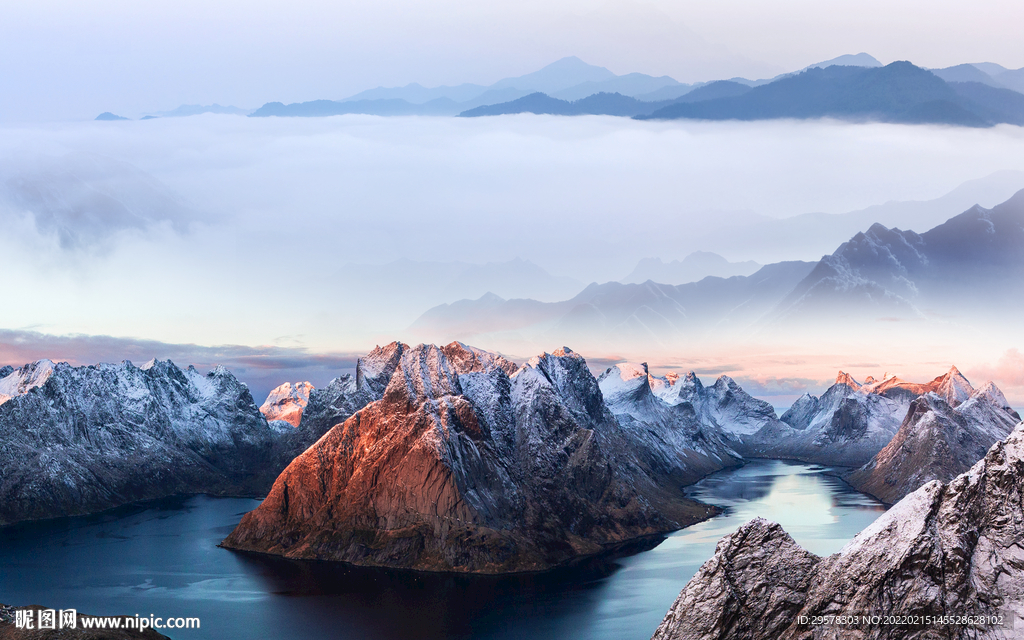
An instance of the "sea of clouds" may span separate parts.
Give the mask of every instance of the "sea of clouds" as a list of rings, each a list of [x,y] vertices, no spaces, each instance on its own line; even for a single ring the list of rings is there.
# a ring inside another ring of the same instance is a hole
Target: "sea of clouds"
[[[711,231],[812,212],[841,213],[891,201],[932,200],[967,182],[998,172],[1024,171],[1024,129],[1009,126],[987,129],[822,122],[727,123],[641,122],[611,117],[391,118],[348,116],[314,119],[266,119],[208,115],[188,118],[9,126],[0,131],[0,207],[6,298],[0,329],[47,335],[113,336],[178,344],[270,346],[314,353],[355,353],[396,338],[428,307],[453,299],[418,297],[393,273],[377,282],[373,266],[397,261],[480,264],[523,259],[546,270],[561,286],[622,279],[644,256],[678,260],[698,249]],[[786,243],[727,243],[719,233],[715,249],[731,260],[815,259],[836,249],[834,241],[808,236]],[[1024,185],[1005,179],[979,203],[991,207]],[[976,354],[977,364],[996,363],[1006,349],[1024,347],[1010,340],[997,351]],[[936,212],[939,221],[960,210]]]

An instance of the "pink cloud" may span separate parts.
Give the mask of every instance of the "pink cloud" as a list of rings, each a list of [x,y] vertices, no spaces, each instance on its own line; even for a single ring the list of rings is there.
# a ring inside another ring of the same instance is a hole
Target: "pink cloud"
[[[994,365],[980,366],[973,371],[979,378],[990,379],[998,385],[1004,385],[1010,387],[1019,387],[1024,386],[1024,355],[1016,347],[1006,351]]]

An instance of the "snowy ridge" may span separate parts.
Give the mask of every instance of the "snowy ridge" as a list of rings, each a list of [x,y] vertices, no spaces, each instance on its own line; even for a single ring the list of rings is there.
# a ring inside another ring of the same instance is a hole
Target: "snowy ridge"
[[[789,457],[815,463],[854,467],[866,464],[893,439],[913,402],[923,395],[932,393],[954,406],[969,399],[975,391],[955,366],[946,373],[926,383],[908,382],[886,372],[879,380],[869,376],[862,384],[845,372],[840,371],[834,384],[819,398],[805,393],[781,418],[782,426],[756,435],[753,455],[764,457]]]
[[[693,371],[681,376],[673,371],[663,377],[649,377],[649,383],[652,391],[658,398],[671,405],[690,404],[705,424],[730,436],[740,440],[778,422],[774,408],[768,403],[750,396],[729,376],[721,375],[711,387],[705,387]]]
[[[597,380],[606,403],[618,421],[632,436],[645,453],[659,467],[667,470],[681,482],[689,484],[709,473],[740,464],[742,458],[727,442],[728,436],[719,424],[710,419],[708,411],[699,411],[690,401],[682,400],[674,393],[675,403],[669,403],[654,391],[654,387],[663,390],[679,383],[679,376],[654,377],[649,374],[646,364],[621,363],[607,369]],[[697,379],[688,377],[684,381]]]
[[[854,487],[891,504],[932,480],[948,481],[971,467],[996,442],[1008,436],[1020,419],[1016,412],[1007,407],[1000,391],[990,381],[962,402],[957,402],[965,387],[971,388],[968,382],[960,376],[961,383],[952,392],[947,379],[933,386],[946,393],[947,398],[932,390],[913,401],[898,431],[889,443],[865,465],[844,478]]]
[[[55,366],[52,361],[44,359],[33,363],[27,364],[16,370],[11,367],[4,367],[9,370],[0,381],[0,405],[14,397],[25,394],[32,389],[43,385],[52,374]]]
[[[269,462],[276,437],[256,407],[247,388],[221,366],[204,375],[190,367],[184,371],[169,361],[154,361],[139,369],[130,362],[76,367],[42,360],[13,372],[2,380],[7,397],[0,410],[0,523],[92,512],[138,500],[179,493],[218,492],[257,494],[270,483],[268,476],[276,471]]]

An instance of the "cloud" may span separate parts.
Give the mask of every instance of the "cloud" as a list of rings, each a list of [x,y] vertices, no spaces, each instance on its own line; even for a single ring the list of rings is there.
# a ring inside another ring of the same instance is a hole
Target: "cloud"
[[[162,183],[128,163],[85,152],[75,152],[60,156],[9,157],[0,166],[0,212],[6,211],[8,216],[28,215],[42,235],[55,236],[61,249],[66,250],[107,248],[116,233],[126,230],[144,230],[157,223],[167,220],[179,232],[184,231],[189,221],[199,218],[200,214],[183,203]]]
[[[1006,169],[1024,169],[1021,128],[966,129],[821,122],[714,123],[634,121],[612,117],[392,118],[349,116],[326,118],[251,118],[212,115],[110,123],[94,122],[0,128],[0,163],[54,199],[19,197],[38,204],[8,216],[0,242],[5,300],[2,328],[36,331],[50,335],[112,335],[173,345],[266,345],[285,335],[298,353],[361,353],[394,339],[410,339],[408,328],[428,308],[466,293],[435,285],[422,263],[460,263],[470,271],[519,257],[546,270],[555,280],[564,276],[584,283],[622,278],[644,256],[679,259],[703,246],[704,230],[810,211],[846,211],[885,201],[939,197],[967,179]],[[664,353],[633,354],[616,345],[584,355],[660,359],[717,355],[706,370],[739,376],[762,371],[783,379],[826,375],[796,365],[752,367],[748,346],[686,343]],[[849,361],[881,361],[904,336],[897,322],[874,348],[851,347],[828,362],[828,376]],[[728,258],[793,259],[789,250],[761,240],[755,247],[726,247],[720,251]],[[532,355],[537,345],[511,337],[478,346]],[[814,259],[836,247],[809,233],[798,242]],[[110,196],[111,206],[86,206],[83,193]],[[380,265],[402,261],[405,266],[384,276]],[[103,246],[103,251],[68,250],[68,246]],[[841,339],[859,343],[863,336],[850,332]],[[487,292],[477,282],[472,296]],[[55,166],[52,184],[43,178]]]
[[[1017,387],[1024,392],[1024,355],[1016,348],[1012,348],[1005,351],[995,364],[983,365],[971,369],[971,375],[979,380],[988,379],[994,381],[998,386]]]

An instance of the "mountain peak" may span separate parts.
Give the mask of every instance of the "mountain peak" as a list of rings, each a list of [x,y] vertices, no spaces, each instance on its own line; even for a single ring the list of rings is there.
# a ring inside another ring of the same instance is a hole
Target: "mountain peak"
[[[309,396],[314,387],[309,381],[293,383],[285,382],[271,391],[263,405],[258,410],[270,421],[277,420],[287,422],[293,427],[299,426],[303,412],[309,401]]]
[[[951,366],[948,372],[932,381],[930,387],[951,406],[955,407],[969,399],[975,390],[970,383],[955,366]]]
[[[605,69],[597,66],[588,64],[577,56],[566,56],[541,68],[539,71],[550,70],[562,70],[595,69]]]
[[[882,63],[867,53],[862,52],[857,54],[845,54],[832,59],[810,65],[806,69],[817,68],[825,68],[831,66],[882,67]]]
[[[855,380],[851,375],[843,371],[839,371],[834,384],[842,384],[850,387],[853,389],[860,389],[862,385]]]
[[[53,374],[56,365],[49,359],[43,359],[36,362],[27,364],[11,372],[0,381],[0,405],[16,396],[22,395],[34,388],[41,387]]]
[[[506,78],[490,86],[494,89],[513,88],[526,91],[542,92],[548,94],[588,82],[600,82],[610,80],[617,77],[614,73],[605,68],[589,64],[574,56],[569,56],[558,60],[534,72],[522,76]]]

